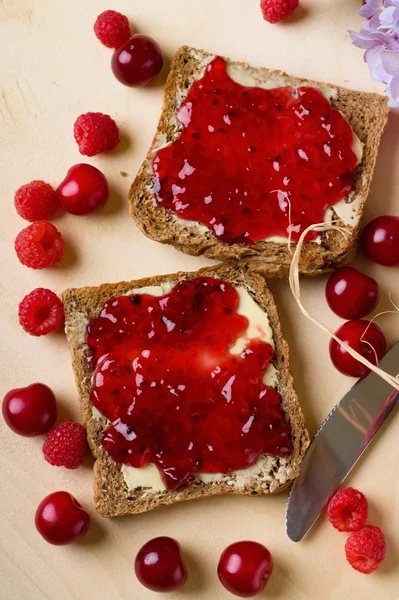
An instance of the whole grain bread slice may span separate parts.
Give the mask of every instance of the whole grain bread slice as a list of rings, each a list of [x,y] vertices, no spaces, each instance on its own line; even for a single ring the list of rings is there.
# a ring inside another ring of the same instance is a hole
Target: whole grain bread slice
[[[289,366],[289,351],[287,343],[283,337],[274,300],[262,277],[236,264],[225,264],[220,266],[202,269],[196,272],[157,276],[129,282],[66,290],[62,296],[65,313],[66,330],[77,387],[79,392],[84,426],[87,430],[88,441],[96,460],[94,470],[94,496],[96,509],[102,516],[109,517],[146,512],[160,506],[187,500],[222,494],[235,494],[258,495],[278,492],[283,489],[298,475],[302,458],[308,446],[309,440],[300,406],[293,385],[293,381]],[[273,333],[275,348],[273,363],[278,372],[277,390],[280,396],[283,409],[291,427],[293,449],[291,454],[283,457],[265,456],[260,460],[258,473],[251,469],[251,476],[243,486],[234,475],[225,475],[221,481],[207,483],[194,476],[185,487],[176,490],[159,492],[146,488],[128,489],[121,471],[121,465],[113,461],[101,445],[103,433],[108,423],[104,417],[96,414],[90,401],[92,386],[92,374],[88,365],[88,349],[84,337],[88,321],[99,314],[105,302],[113,297],[149,286],[159,285],[166,282],[173,284],[183,279],[191,279],[200,276],[207,276],[224,280],[236,286],[243,286],[261,308],[268,316]]]
[[[292,258],[292,249],[287,244],[268,241],[260,241],[251,245],[238,244],[228,245],[219,240],[211,230],[197,223],[177,218],[173,211],[164,208],[156,201],[153,191],[152,162],[158,148],[176,140],[183,128],[177,119],[178,110],[194,82],[202,77],[206,67],[216,56],[188,47],[181,47],[172,62],[170,73],[166,84],[163,109],[153,143],[131,188],[129,198],[131,215],[142,232],[153,240],[171,245],[188,254],[205,256],[212,259],[227,261],[238,259],[248,264],[251,269],[271,278],[287,278]],[[319,243],[311,242],[304,243],[299,266],[300,273],[308,275],[319,275],[349,261],[354,255],[360,228],[362,211],[369,191],[381,137],[385,128],[389,112],[386,97],[377,94],[354,91],[330,84],[293,77],[279,71],[253,67],[226,59],[228,67],[241,68],[260,85],[272,80],[273,87],[286,86],[297,87],[303,85],[317,88],[327,96],[334,108],[342,112],[363,145],[363,157],[355,172],[354,191],[344,200],[354,207],[348,219],[343,222],[335,211],[331,209],[330,217],[339,224],[347,226],[350,233],[346,238],[336,231],[325,232],[320,235]]]

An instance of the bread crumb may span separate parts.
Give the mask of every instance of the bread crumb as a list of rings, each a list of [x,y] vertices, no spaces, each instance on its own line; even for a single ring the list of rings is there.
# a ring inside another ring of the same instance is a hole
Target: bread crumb
[[[123,177],[127,177],[128,175],[128,173],[124,171],[120,171],[120,175]]]

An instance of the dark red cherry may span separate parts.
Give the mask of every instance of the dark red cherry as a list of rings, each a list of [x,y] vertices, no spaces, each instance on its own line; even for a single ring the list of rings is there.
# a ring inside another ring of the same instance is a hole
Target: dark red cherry
[[[218,575],[222,584],[228,591],[237,596],[242,597],[252,597],[260,593],[265,587],[271,575],[273,568],[273,561],[270,553],[265,546],[259,543],[250,541],[240,541],[232,544],[225,549],[221,556],[218,566]]]
[[[23,436],[34,436],[46,433],[54,425],[57,414],[56,400],[53,391],[47,386],[40,383],[35,383],[25,387],[14,389],[8,392],[3,399],[2,410],[4,419],[8,426],[16,433]]]
[[[138,579],[142,585],[153,591],[160,592],[165,592],[175,590],[183,586],[187,580],[187,571],[182,559],[180,544],[172,538],[168,537],[157,537],[146,543],[139,551],[135,560],[135,572]]]
[[[351,267],[344,267],[339,269],[329,277],[326,287],[326,299],[332,311],[339,316],[345,319],[361,319],[372,311],[378,303],[379,297],[379,290],[377,282],[372,278]]]
[[[366,320],[353,320],[345,323],[336,331],[336,335],[344,342],[373,364],[377,364],[382,358],[386,351],[386,340],[384,334],[377,325]],[[330,357],[337,370],[346,375],[360,378],[366,376],[370,371],[370,369],[351,356],[346,349],[333,339],[331,339],[329,348],[330,352]]]
[[[90,516],[82,507],[76,499],[69,493],[65,491],[57,491],[44,498],[38,507],[35,516],[35,524],[38,531],[47,542],[54,545],[65,545],[73,542],[85,535],[90,525]]]
[[[140,34],[135,34],[119,48],[114,51],[111,63],[112,70],[116,78],[122,83],[128,86],[137,87],[142,87],[147,85],[158,75],[162,68],[163,64],[163,60],[161,50],[158,44],[150,37]]]
[[[395,216],[380,216],[371,221],[364,229],[361,238],[361,244],[364,254],[376,263],[386,266],[399,266],[399,217]]]
[[[75,215],[82,215],[90,213],[102,207],[107,201],[109,197],[109,189],[107,180],[101,171],[95,167],[89,164],[82,163],[73,166],[69,169],[65,178],[59,186],[56,191],[60,204],[66,211]]]

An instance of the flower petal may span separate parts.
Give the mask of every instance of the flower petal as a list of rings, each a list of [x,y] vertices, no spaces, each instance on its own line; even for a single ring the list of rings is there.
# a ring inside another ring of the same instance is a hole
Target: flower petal
[[[388,88],[389,86],[389,90],[391,97],[391,99],[396,102],[399,102],[399,73],[393,77],[390,82]]]
[[[379,19],[380,23],[384,28],[391,29],[394,27],[395,23],[394,18],[394,14],[396,10],[396,7],[392,6],[389,7],[384,9],[379,15]]]
[[[370,48],[365,53],[365,60],[368,65],[370,70],[371,78],[375,81],[387,84],[390,78],[390,77],[385,71],[382,64],[381,57],[381,52],[379,48]]]
[[[368,26],[367,27],[368,30],[376,32],[382,29],[383,30],[384,28],[381,24],[380,20],[380,16],[382,13],[382,11],[379,11],[367,21]]]
[[[386,46],[390,47],[393,41],[392,37],[382,32],[374,31],[369,31],[361,30],[360,32],[356,32],[349,30],[349,34],[354,45],[360,48],[368,49],[378,47]]]
[[[381,50],[381,61],[385,71],[392,76],[399,75],[399,51]]]
[[[392,108],[399,108],[399,99],[398,101],[394,101],[391,97],[388,102],[388,106]]]
[[[376,47],[376,42],[372,39],[364,34],[366,33],[362,31],[358,33],[350,30],[348,32],[353,44],[358,48],[367,49]]]
[[[366,18],[370,18],[371,17],[376,13],[383,8],[383,1],[381,0],[367,0],[366,4],[360,8],[359,13],[359,15]]]

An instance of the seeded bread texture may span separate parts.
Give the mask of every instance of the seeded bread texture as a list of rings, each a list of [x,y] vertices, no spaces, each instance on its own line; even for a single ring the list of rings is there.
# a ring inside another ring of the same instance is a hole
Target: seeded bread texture
[[[292,258],[292,251],[287,244],[267,241],[260,241],[249,246],[241,244],[228,245],[217,239],[213,232],[194,223],[177,218],[173,211],[163,208],[156,200],[152,191],[152,161],[159,146],[175,141],[183,128],[177,119],[177,111],[195,80],[201,77],[205,67],[215,56],[189,47],[182,47],[174,58],[166,85],[163,110],[155,137],[145,160],[130,190],[129,199],[131,215],[143,233],[155,241],[171,245],[188,254],[224,261],[237,260],[247,263],[250,269],[271,278],[287,278]],[[332,106],[343,113],[363,145],[363,157],[355,172],[354,192],[347,198],[348,202],[358,200],[357,214],[360,218],[369,191],[381,137],[385,128],[389,112],[386,97],[377,94],[354,91],[330,84],[292,77],[280,71],[275,71],[264,68],[254,68],[244,63],[237,63],[226,59],[228,65],[241,67],[261,83],[277,77],[280,86],[312,86],[334,96],[330,99]],[[321,243],[309,242],[304,244],[299,265],[300,273],[315,276],[334,269],[350,260],[355,252],[361,221],[359,217],[353,226],[349,226],[349,234],[346,238],[336,231],[323,232],[320,236]],[[333,217],[337,224],[343,224],[335,213]]]
[[[275,304],[272,296],[261,276],[235,264],[225,264],[220,266],[202,269],[197,272],[157,276],[129,282],[66,290],[62,297],[65,314],[66,330],[77,387],[79,392],[84,426],[87,430],[88,442],[96,460],[94,468],[94,496],[96,509],[102,516],[109,517],[146,512],[160,506],[187,500],[222,494],[262,495],[281,491],[298,475],[302,459],[309,443],[309,437],[305,427],[303,415],[293,385],[293,381],[289,366],[289,351],[287,343],[283,337]],[[121,466],[112,460],[101,444],[102,436],[107,424],[106,419],[93,417],[93,407],[90,401],[92,371],[87,367],[88,348],[84,341],[84,332],[88,321],[99,314],[106,300],[142,287],[159,285],[164,282],[174,283],[184,279],[190,279],[200,276],[207,276],[222,279],[236,286],[243,286],[263,310],[267,312],[273,333],[275,348],[273,363],[279,373],[277,390],[286,416],[291,425],[293,450],[291,454],[285,457],[268,456],[265,464],[267,468],[254,475],[246,487],[239,487],[233,474],[220,482],[205,483],[194,475],[186,486],[176,490],[158,492],[145,487],[129,491],[121,473]]]

